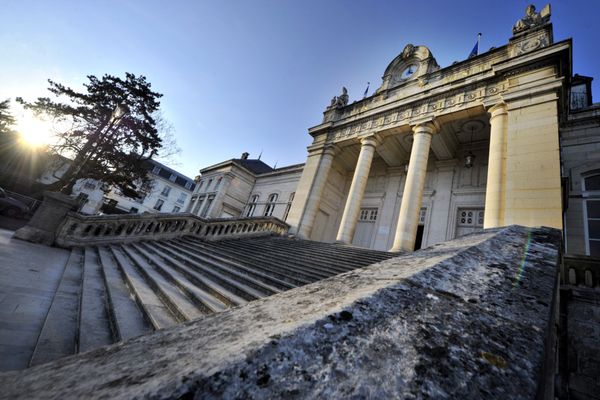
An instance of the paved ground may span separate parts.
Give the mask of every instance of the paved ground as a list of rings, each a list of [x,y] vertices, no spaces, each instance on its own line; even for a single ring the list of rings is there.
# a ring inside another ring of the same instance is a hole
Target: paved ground
[[[13,231],[0,228],[0,371],[25,368],[24,360],[29,359],[34,349],[35,344],[42,327],[69,254],[67,250],[48,247],[29,243],[11,238]],[[14,348],[17,342],[21,344],[17,355]]]

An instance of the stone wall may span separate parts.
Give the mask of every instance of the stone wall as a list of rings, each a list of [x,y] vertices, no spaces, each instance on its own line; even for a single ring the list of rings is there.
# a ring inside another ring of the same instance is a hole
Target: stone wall
[[[502,398],[519,399],[552,398],[553,358],[558,264],[560,256],[560,234],[557,230],[511,227],[468,236],[292,290],[174,328],[88,353],[22,371],[0,374],[2,398],[17,398],[276,398]]]

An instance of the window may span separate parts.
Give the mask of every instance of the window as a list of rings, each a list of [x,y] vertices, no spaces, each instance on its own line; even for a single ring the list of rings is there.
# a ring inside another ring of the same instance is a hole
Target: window
[[[187,197],[187,194],[182,192],[179,196],[176,202],[180,204],[184,204]]]
[[[197,190],[197,192],[201,192],[199,191],[201,190],[204,183],[205,182],[201,180],[198,185]]]
[[[198,215],[198,211],[200,210],[203,203],[205,199],[205,196],[200,196],[195,205],[192,212],[193,214]]]
[[[257,203],[259,199],[259,195],[253,195],[251,198],[250,202],[248,203],[245,215],[247,217],[252,217],[254,213]]]
[[[178,177],[174,174],[170,174],[169,179],[170,181],[175,182],[177,178]]]
[[[94,181],[90,180],[86,180],[84,184],[84,189],[91,190],[95,190],[96,188],[96,183]]]
[[[590,256],[596,257],[600,257],[600,200],[586,200],[586,207],[588,246],[588,252]]]
[[[155,206],[153,208],[158,211],[160,211],[164,203],[165,202],[161,199],[158,199],[156,202]]]
[[[212,183],[213,179],[209,179],[207,184],[206,191],[209,191],[210,190],[210,186]]]
[[[171,190],[171,187],[167,185],[165,185],[161,193],[162,196],[168,197],[169,194]]]
[[[594,175],[584,178],[584,182],[585,190],[588,191],[593,191],[600,190],[600,174],[596,175]]]
[[[286,206],[286,208],[284,212],[283,219],[285,221],[287,220],[295,194],[295,192],[292,192],[289,197],[288,202]]]
[[[361,208],[359,216],[359,221],[364,222],[374,222],[377,220],[378,210],[377,208]]]
[[[222,178],[218,178],[218,179],[215,186],[214,190],[217,191],[219,188],[221,184],[222,180]]]
[[[584,212],[586,243],[586,254],[593,257],[600,257],[600,200],[598,196],[600,189],[600,174],[595,174],[584,177],[584,191],[583,195],[585,199]]]
[[[174,206],[172,211],[173,213],[177,213],[182,209],[178,206]]]
[[[267,216],[272,216],[276,203],[278,196],[278,194],[271,194],[270,196],[269,194],[268,202],[265,207],[264,214],[262,215]]]
[[[139,213],[137,212],[139,211],[138,208],[134,207],[133,207],[130,208],[130,213],[133,214]]]
[[[458,237],[483,230],[484,214],[484,210],[481,208],[471,208],[467,209],[458,209],[455,237]]]
[[[152,170],[152,173],[158,175],[160,173],[161,169],[159,166],[154,166]]]
[[[427,213],[427,209],[425,208],[421,208],[419,215],[419,225],[425,225],[426,215]]]
[[[185,186],[186,189],[189,190],[190,190],[192,186],[192,182],[190,181],[186,181]]]
[[[214,196],[209,196],[203,209],[202,208],[201,217],[206,217],[208,214],[210,210],[210,208],[214,199]]]

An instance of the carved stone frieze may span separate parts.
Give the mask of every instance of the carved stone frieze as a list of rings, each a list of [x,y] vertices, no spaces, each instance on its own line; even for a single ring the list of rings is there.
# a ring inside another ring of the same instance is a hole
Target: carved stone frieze
[[[517,56],[523,54],[545,47],[548,47],[551,43],[551,38],[546,30],[540,30],[535,34],[524,37],[520,40],[514,42],[511,50],[511,57]]]
[[[434,117],[474,106],[485,101],[490,100],[504,92],[507,88],[507,84],[503,82],[490,85],[483,85],[466,90],[449,92],[442,96],[438,96],[425,100],[401,106],[391,111],[387,111],[347,123],[334,128],[329,133],[326,140],[330,143],[338,142],[392,128],[410,124],[412,120]]]

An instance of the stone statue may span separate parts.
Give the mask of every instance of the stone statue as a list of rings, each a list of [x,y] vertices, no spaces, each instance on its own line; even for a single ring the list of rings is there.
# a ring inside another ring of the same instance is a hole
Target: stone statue
[[[513,35],[527,30],[537,26],[540,26],[546,23],[550,20],[551,12],[550,4],[546,4],[538,14],[534,5],[528,5],[525,11],[525,16],[516,22],[513,28]]]
[[[415,46],[411,44],[407,44],[403,50],[402,53],[402,59],[406,59],[412,57],[415,51]]]
[[[338,96],[334,96],[331,101],[330,106],[327,108],[337,108],[346,106],[348,104],[349,98],[347,90],[345,87],[342,87],[342,94]]]

